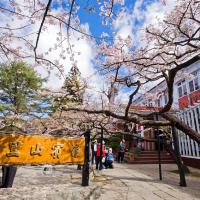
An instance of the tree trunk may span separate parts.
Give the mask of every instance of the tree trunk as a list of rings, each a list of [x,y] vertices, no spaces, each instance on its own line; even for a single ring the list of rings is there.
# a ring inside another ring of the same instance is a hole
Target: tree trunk
[[[191,128],[182,121],[175,116],[171,114],[167,113],[162,113],[161,116],[165,119],[169,121],[173,124],[174,124],[176,128],[180,130],[190,137],[190,138],[194,140],[199,144],[200,144],[200,134]]]
[[[2,166],[2,185],[0,186],[1,188],[5,188],[12,187],[14,180],[17,169],[17,167],[15,166],[10,165],[8,166]]]
[[[179,150],[178,139],[175,127],[176,126],[172,126],[172,135],[174,143],[174,147],[175,157],[179,172],[180,178],[180,186],[185,187],[187,186],[185,176],[184,166],[183,164]]]

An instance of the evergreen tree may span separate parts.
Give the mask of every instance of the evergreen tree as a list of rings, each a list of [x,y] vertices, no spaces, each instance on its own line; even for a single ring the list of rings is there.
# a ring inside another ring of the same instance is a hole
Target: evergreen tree
[[[62,87],[66,93],[66,99],[70,102],[82,103],[83,101],[83,97],[84,89],[82,84],[81,83],[81,74],[77,66],[75,65],[73,65],[68,74],[64,83],[64,86]]]
[[[41,86],[42,81],[41,79],[32,68],[29,67],[26,63],[22,62],[13,62],[8,65],[2,65],[0,68],[0,112],[5,114],[6,113],[12,115],[13,113],[17,114],[21,113],[28,112],[34,100],[35,93]],[[3,174],[2,179],[2,183],[0,187],[7,188],[12,186],[17,169],[16,166],[9,165],[11,166],[2,166],[2,172]],[[8,126],[11,128],[12,131],[12,126]]]
[[[81,74],[77,66],[75,65],[73,65],[68,74],[64,82],[62,89],[63,90],[65,94],[64,97],[60,98],[56,98],[54,104],[54,110],[55,112],[58,108],[59,107],[63,105],[76,104],[82,104],[83,100],[83,95],[85,91],[85,88],[83,83],[81,79]]]
[[[34,70],[25,63],[23,62],[12,62],[11,64],[7,65],[2,65],[0,68],[0,108],[3,113],[6,109],[6,111],[10,111],[15,114],[22,113],[28,110],[31,104],[31,101],[33,101],[35,94],[36,91],[41,87],[42,81],[41,79]]]

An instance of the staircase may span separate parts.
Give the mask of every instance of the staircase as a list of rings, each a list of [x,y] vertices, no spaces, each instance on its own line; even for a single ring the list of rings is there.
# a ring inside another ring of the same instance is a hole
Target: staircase
[[[137,157],[135,158],[132,154],[132,156],[129,154],[125,156],[125,159],[127,163],[138,164],[158,164],[158,152],[156,151],[142,151],[140,155]],[[169,153],[165,151],[161,151],[160,156],[161,154],[161,164],[166,164],[175,163],[175,162]]]

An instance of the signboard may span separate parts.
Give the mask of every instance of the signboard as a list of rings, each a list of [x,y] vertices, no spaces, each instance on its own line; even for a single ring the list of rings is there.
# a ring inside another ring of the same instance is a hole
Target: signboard
[[[178,104],[179,102],[179,108],[182,110],[188,107],[189,103],[189,101],[188,96],[184,96],[180,98]]]
[[[196,102],[198,102],[200,99],[200,90],[197,90],[191,93],[187,96],[181,97],[179,100],[179,108],[182,110],[188,107],[189,105],[194,106]]]
[[[59,138],[43,136],[31,135],[22,135],[6,134],[2,134],[0,137],[0,165],[7,164],[23,165],[26,164],[34,165],[47,164],[62,164],[69,163],[84,164],[85,138],[76,138],[78,139],[72,138],[73,139],[65,138]]]
[[[193,106],[194,106],[196,102],[198,102],[199,99],[200,101],[200,90],[198,90],[193,92],[189,95],[190,97],[192,107]]]

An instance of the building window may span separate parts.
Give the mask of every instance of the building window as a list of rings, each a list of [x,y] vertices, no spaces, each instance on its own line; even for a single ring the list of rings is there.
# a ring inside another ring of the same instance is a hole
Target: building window
[[[178,87],[178,92],[179,98],[183,96],[182,87],[180,87],[182,86]]]
[[[198,78],[197,76],[194,80],[194,86],[195,90],[196,90],[200,89],[200,80],[199,82]]]
[[[161,105],[161,98],[159,98],[158,101],[158,107],[162,106]]]
[[[168,96],[166,92],[164,95],[164,101],[166,105],[168,101]]]
[[[194,82],[193,84],[194,81],[193,80],[189,82],[189,86],[190,92],[193,92],[194,90]]]
[[[200,89],[200,81],[198,75],[198,71],[196,71],[192,73],[194,77],[194,79],[189,82],[189,86],[190,92],[192,92],[196,90]]]
[[[182,80],[182,81],[178,83],[178,94],[180,99],[183,95],[184,96],[188,94],[187,89],[187,88],[185,80]]]
[[[183,94],[186,95],[187,95],[187,89],[186,84],[183,84]]]

